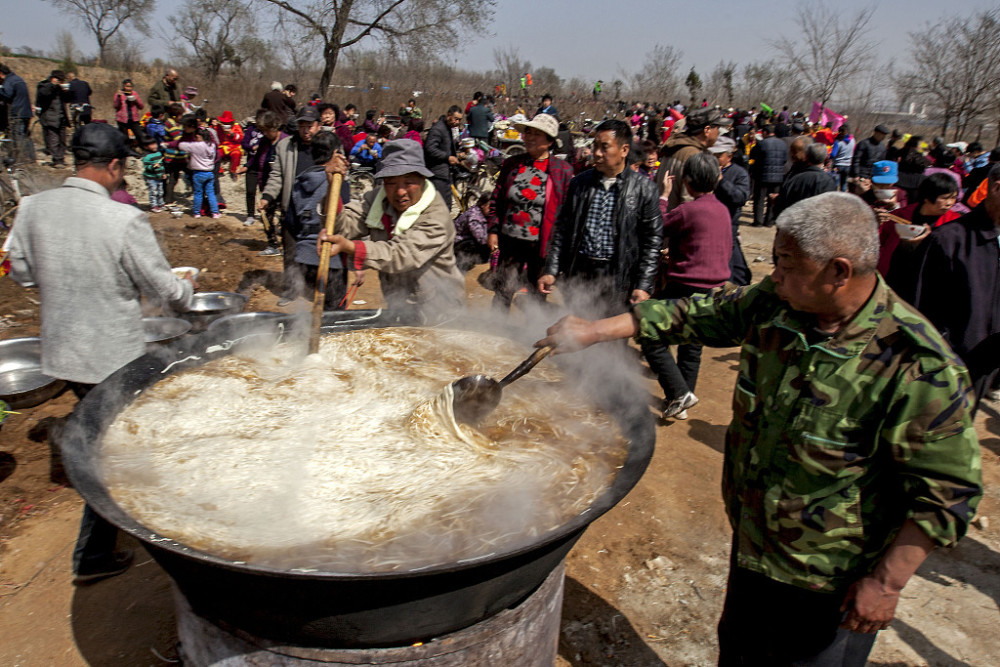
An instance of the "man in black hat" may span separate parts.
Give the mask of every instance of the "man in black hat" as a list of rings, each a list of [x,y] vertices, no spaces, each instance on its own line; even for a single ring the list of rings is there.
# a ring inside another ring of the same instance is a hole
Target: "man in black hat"
[[[22,199],[11,236],[9,251],[12,278],[23,286],[37,286],[41,295],[42,372],[52,377],[64,380],[80,399],[117,369],[146,353],[140,299],[144,295],[183,311],[189,306],[195,283],[175,276],[162,252],[146,215],[135,207],[111,201],[110,196],[123,182],[128,156],[132,156],[120,131],[106,124],[92,123],[77,129],[71,144],[77,175],[66,179],[62,186]],[[77,584],[89,582],[122,573],[133,559],[130,551],[114,552],[117,530],[86,506],[72,563]]]
[[[688,114],[685,119],[685,128],[683,132],[673,134],[660,150],[660,167],[657,173],[657,181],[662,193],[665,179],[670,177],[679,178],[684,164],[692,155],[706,151],[715,144],[723,129],[732,126],[732,120],[723,116],[718,109],[701,108]],[[671,210],[684,201],[691,201],[693,197],[682,187],[671,187],[667,203],[667,211]]]
[[[871,179],[872,169],[875,163],[885,159],[886,151],[886,146],[883,142],[890,132],[889,128],[882,124],[876,125],[871,136],[858,144],[855,150],[850,173],[851,177]]]
[[[301,174],[314,165],[310,144],[313,138],[319,131],[321,126],[318,112],[315,106],[304,105],[295,116],[296,133],[279,141],[275,146],[271,170],[257,209],[263,212],[277,202],[281,210],[281,218],[289,210],[294,183]],[[284,273],[283,278],[283,294],[277,305],[283,306],[292,302],[301,291],[301,286],[297,278],[299,274],[294,268],[294,252],[296,241],[286,228],[282,232]]]
[[[69,125],[69,117],[67,105],[71,99],[69,88],[64,72],[60,70],[53,70],[47,79],[42,80],[38,85],[36,93],[35,104],[38,110],[39,122],[42,128],[47,151],[51,157],[51,166],[60,169],[65,167],[64,161],[66,145],[66,129]]]

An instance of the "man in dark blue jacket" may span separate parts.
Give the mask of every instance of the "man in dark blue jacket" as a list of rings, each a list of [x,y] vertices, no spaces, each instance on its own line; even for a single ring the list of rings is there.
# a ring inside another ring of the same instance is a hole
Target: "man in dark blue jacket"
[[[787,208],[803,200],[823,193],[837,190],[837,183],[834,176],[825,171],[822,167],[827,157],[826,146],[817,142],[807,144],[798,154],[796,159],[802,162],[801,169],[793,169],[788,178],[781,187],[779,194],[774,203],[774,216],[778,216]]]
[[[884,141],[889,132],[889,127],[880,124],[875,127],[871,136],[858,144],[855,149],[850,172],[851,177],[871,179],[872,174],[872,167],[877,162],[885,159],[887,148]]]
[[[16,74],[5,64],[0,64],[0,100],[8,106],[8,117],[16,153],[20,155],[25,146],[25,141],[28,136],[28,128],[33,114],[27,86],[24,80]]]
[[[475,139],[485,141],[488,139],[490,127],[493,121],[493,115],[486,103],[486,98],[479,92],[477,92],[477,102],[469,110],[467,114],[469,136]]]
[[[766,125],[761,131],[763,137],[750,152],[751,167],[754,184],[754,219],[753,226],[773,226],[775,218],[773,204],[784,177],[784,166],[788,156],[788,148],[782,139],[774,137],[774,125]]]
[[[88,82],[82,79],[78,78],[74,72],[66,72],[66,78],[69,83],[70,101],[71,105],[71,128],[90,123],[92,119],[92,108],[90,102],[92,90]]]
[[[739,235],[739,222],[742,208],[749,199],[751,192],[751,184],[748,172],[741,166],[734,163],[732,159],[736,146],[734,140],[727,137],[722,137],[708,150],[719,160],[722,177],[715,191],[716,198],[727,207],[731,217],[733,247],[730,262],[731,277],[730,281],[737,285],[748,285],[752,280],[752,275],[742,251]]]

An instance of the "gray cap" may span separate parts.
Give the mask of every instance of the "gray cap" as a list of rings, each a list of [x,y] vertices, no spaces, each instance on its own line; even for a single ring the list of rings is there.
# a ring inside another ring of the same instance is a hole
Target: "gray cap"
[[[379,170],[375,175],[376,180],[413,173],[417,173],[428,178],[434,175],[425,165],[423,150],[419,143],[410,139],[399,139],[385,143]]]
[[[728,137],[724,136],[717,139],[714,145],[709,148],[708,151],[713,154],[730,153],[734,151],[736,147],[735,141]]]

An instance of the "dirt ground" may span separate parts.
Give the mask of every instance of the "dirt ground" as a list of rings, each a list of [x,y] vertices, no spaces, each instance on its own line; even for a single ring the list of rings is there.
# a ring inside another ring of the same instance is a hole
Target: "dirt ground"
[[[657,449],[647,473],[629,496],[591,527],[569,555],[558,666],[598,666],[711,665],[716,659],[715,626],[724,594],[730,536],[719,494],[724,430],[730,418],[730,402],[737,357],[735,349],[705,350],[698,391],[701,401],[687,419],[657,425]],[[136,563],[126,574],[85,588],[71,586],[70,558],[83,503],[67,483],[47,434],[76,404],[72,394],[65,394],[10,418],[0,433],[0,660],[0,665],[158,665],[176,662],[176,638],[169,579],[144,551],[138,549]],[[986,518],[956,549],[934,553],[905,590],[896,621],[880,637],[872,656],[872,665],[995,665],[999,663],[1000,543],[998,512],[1000,481],[1000,414],[997,404],[985,404],[976,424],[982,447],[986,492],[980,515]],[[276,287],[282,259],[256,256],[265,245],[261,227],[243,228],[240,217],[228,215],[217,221],[156,215],[151,220],[171,264],[203,267],[199,289],[241,291],[250,294],[249,310],[276,310]],[[0,339],[38,334],[38,292],[22,289],[9,279],[0,279]],[[758,278],[769,270],[771,230],[743,227],[744,251]],[[481,267],[469,274],[468,293],[471,308],[487,308],[490,296],[474,280]],[[369,280],[356,297],[354,309],[380,306],[376,280]],[[242,197],[230,192],[231,211],[243,212]],[[647,378],[650,394],[661,396],[655,382]]]

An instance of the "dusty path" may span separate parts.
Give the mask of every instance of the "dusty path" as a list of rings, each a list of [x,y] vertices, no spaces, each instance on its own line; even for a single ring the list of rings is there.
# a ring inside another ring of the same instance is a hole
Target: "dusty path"
[[[658,425],[656,453],[646,475],[626,499],[589,529],[569,557],[559,664],[581,666],[711,665],[715,659],[714,630],[724,591],[729,535],[719,495],[723,434],[729,419],[736,350],[706,350],[698,390],[701,400],[688,421]],[[0,436],[0,665],[164,665],[177,657],[169,579],[142,550],[133,568],[124,575],[89,587],[75,588],[70,584],[70,558],[82,503],[66,483],[46,439],[45,428],[71,411],[76,400],[67,394],[9,419]],[[934,554],[906,589],[896,622],[878,639],[872,665],[995,665],[1000,663],[1000,534],[996,522],[985,529],[974,528],[958,549]],[[260,228],[243,228],[235,217],[200,223],[158,215],[153,221],[172,264],[205,267],[201,290],[245,288],[251,291],[250,310],[276,310],[274,292],[281,259],[255,256],[265,246]],[[987,494],[980,513],[993,519],[1000,509],[1000,413],[996,404],[987,404],[976,422],[983,450]],[[0,339],[37,334],[37,295],[0,279]],[[758,276],[767,273],[771,233],[744,227],[744,252]],[[476,284],[473,272],[467,284],[472,307],[487,307],[490,295]],[[358,295],[359,307],[378,306],[377,284],[371,280]],[[655,382],[647,380],[650,392],[659,396]]]

